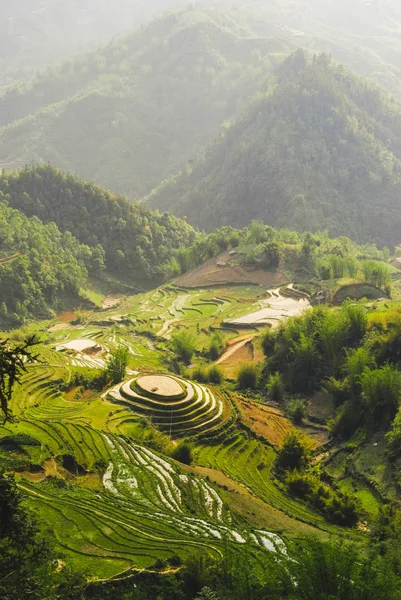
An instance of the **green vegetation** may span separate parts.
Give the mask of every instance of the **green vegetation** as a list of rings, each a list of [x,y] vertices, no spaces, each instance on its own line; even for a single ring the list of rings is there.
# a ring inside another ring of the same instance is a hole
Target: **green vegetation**
[[[81,286],[86,279],[97,250],[81,244],[68,232],[61,233],[54,223],[43,225],[37,217],[28,218],[22,213],[7,206],[9,198],[0,192],[0,220],[1,236],[0,259],[0,318],[2,323],[19,324],[33,315],[45,317],[49,317],[64,295],[72,294],[76,297]]]
[[[288,457],[297,455],[298,434],[277,453],[262,434],[255,435],[239,419],[233,382],[217,389],[165,374],[165,368],[174,356],[170,348],[175,335],[186,332],[196,339],[200,349],[191,357],[197,366],[188,370],[187,378],[193,379],[198,368],[210,382],[221,368],[206,362],[212,341],[225,341],[238,334],[214,329],[226,314],[246,314],[264,297],[258,288],[241,286],[223,290],[184,290],[171,286],[130,298],[100,318],[94,313],[84,325],[42,326],[42,343],[36,347],[40,363],[30,365],[13,394],[12,409],[17,420],[0,431],[0,459],[10,472],[17,470],[18,484],[41,522],[46,519],[55,535],[54,543],[61,561],[75,571],[89,571],[97,578],[108,578],[131,568],[167,570],[178,563],[179,570],[171,588],[172,598],[192,599],[208,585],[220,599],[247,598],[243,588],[231,591],[238,583],[234,576],[223,584],[219,574],[222,553],[230,565],[245,561],[255,582],[251,597],[262,597],[272,585],[282,560],[273,558],[285,548],[299,562],[295,541],[309,532],[324,536],[350,536],[355,544],[360,562],[367,539],[355,526],[356,519],[374,519],[370,488],[359,483],[358,491],[351,486],[356,479],[330,479],[331,462],[315,466],[317,450],[306,432],[300,442],[304,459],[291,461]],[[337,383],[347,378],[367,405],[368,389],[384,390],[380,374],[376,388],[372,384],[362,393],[361,373],[380,370],[385,366],[374,362],[377,356],[391,356],[396,350],[393,326],[399,311],[365,313],[358,304],[347,303],[341,308],[317,308],[268,332],[263,343],[269,349],[267,362],[277,360],[277,348],[285,349],[281,331],[297,332],[295,324],[307,333],[310,326],[319,352],[323,340],[336,339],[334,321],[345,336],[337,342],[346,345],[339,358],[339,371],[335,373],[329,369],[332,352],[322,356],[327,369],[321,375],[324,384],[329,372]],[[106,357],[122,347],[129,348],[127,368],[141,370],[146,363],[151,381],[141,380],[139,375],[104,392]],[[289,380],[282,368],[266,369],[255,387],[264,392],[270,374],[289,391]],[[213,580],[204,575],[192,552],[200,545],[209,571],[217,568]],[[96,583],[79,588],[83,598],[108,596],[108,584],[101,593]],[[169,598],[164,590],[169,574],[159,580],[155,574],[154,587]],[[77,351],[85,340],[96,340],[96,350]],[[154,373],[175,381],[178,386],[152,378]],[[173,318],[169,342],[163,322]],[[136,579],[137,589],[149,589],[150,582]],[[261,367],[255,360],[250,369],[259,375]],[[130,597],[123,581],[114,585]],[[359,470],[363,456],[362,452],[355,460]],[[294,346],[291,359],[296,361],[298,346]],[[276,597],[281,600],[284,588],[278,587]],[[354,338],[362,341],[352,348],[349,341]],[[9,337],[18,339],[23,332],[12,332]],[[324,252],[325,242],[312,251]],[[278,421],[271,421],[271,427],[282,427]],[[171,396],[163,396],[163,389],[170,389]],[[116,323],[113,315],[125,315]],[[303,395],[295,400],[305,403]]]
[[[224,130],[219,138],[191,168],[160,186],[149,198],[151,206],[187,216],[191,222],[206,229],[225,224],[240,227],[247,224],[250,218],[259,218],[273,226],[284,226],[303,231],[326,229],[333,235],[346,235],[361,242],[374,241],[383,244],[398,244],[399,217],[395,207],[400,191],[399,173],[401,156],[397,142],[401,129],[401,107],[370,83],[356,77],[345,69],[334,64],[325,55],[310,57],[300,51],[283,61],[276,69],[275,74],[243,116]],[[271,265],[278,261],[276,249],[265,245],[258,252],[258,259]],[[270,142],[266,155],[266,139]]]
[[[176,333],[172,339],[172,346],[175,353],[178,359],[182,361],[187,365],[189,365],[191,361],[195,351],[195,340],[193,336],[189,333],[185,331]]]
[[[284,386],[283,382],[279,373],[277,373],[270,375],[267,386],[268,391],[270,399],[276,402],[282,402],[284,395]]]
[[[291,46],[272,35],[264,38],[244,24],[240,16],[200,8],[195,6],[165,14],[142,28],[101,48],[41,73],[27,86],[11,87],[0,100],[0,134],[3,162],[11,168],[26,164],[51,162],[65,171],[70,171],[119,193],[136,198],[144,196],[162,181],[184,167],[204,145],[213,140],[222,122],[235,116],[257,92],[260,84],[277,60],[276,53],[286,52]],[[148,5],[142,1],[142,10],[149,10]],[[167,9],[166,0],[159,0]],[[119,13],[117,7],[110,12]]]
[[[127,367],[129,363],[129,349],[124,346],[120,346],[111,352],[111,354],[106,363],[106,376],[108,381],[115,385],[122,381],[125,378],[126,374]]]
[[[32,352],[32,347],[37,343],[33,336],[23,344],[11,346],[7,341],[0,341],[0,406],[5,422],[9,417],[9,406],[12,396],[13,390],[15,385],[21,382],[22,373],[26,371],[25,363],[33,362],[36,358]]]
[[[54,569],[54,550],[51,546],[47,537],[23,505],[23,497],[16,485],[14,478],[0,470],[0,545],[1,549],[0,568],[0,596],[6,600],[13,598],[31,598],[35,600],[55,600],[61,597],[66,600],[74,595],[83,586],[83,579],[77,575],[71,575],[69,570],[61,572]]]
[[[42,75],[36,73],[37,71],[100,43],[103,44],[114,36],[123,32],[133,25],[137,26],[150,18],[154,10],[165,10],[169,4],[162,0],[154,0],[151,5],[141,0],[134,5],[128,0],[119,0],[111,7],[107,0],[99,0],[95,8],[90,5],[85,9],[78,3],[59,0],[33,0],[29,3],[4,0],[0,7],[0,29],[1,49],[0,64],[1,70],[0,89],[35,75],[38,81]],[[68,60],[63,66],[65,74],[68,77]],[[49,68],[46,74],[49,77],[53,71]],[[80,64],[80,59],[73,61]]]
[[[90,183],[84,182],[71,175],[66,175],[51,166],[24,168],[21,172],[3,172],[0,178],[0,200],[30,217],[35,216],[45,222],[55,222],[60,229],[64,233],[60,240],[66,248],[66,252],[71,248],[80,248],[69,232],[73,231],[75,238],[92,248],[87,250],[89,269],[95,273],[101,272],[105,265],[112,272],[123,277],[129,275],[134,276],[140,287],[151,281],[162,280],[165,276],[164,269],[171,257],[171,251],[190,244],[195,238],[195,231],[184,222],[166,214],[162,216],[154,213],[121,197],[116,197],[104,190]],[[66,271],[74,271],[69,265],[68,260],[61,255],[63,263],[67,265]],[[52,225],[47,229],[55,235],[57,231]],[[38,220],[33,219],[33,223],[38,224]],[[53,193],[57,188],[57,196]]]
[[[254,390],[258,387],[259,379],[259,374],[257,366],[253,364],[245,364],[240,367],[237,378],[238,389],[242,391],[250,390]]]
[[[335,41],[325,19],[317,26],[322,0],[267,3],[257,2],[259,16],[235,7],[225,13],[195,5],[166,14],[124,38],[37,75],[30,83],[10,88],[0,99],[0,133],[4,169],[0,176],[0,325],[4,330],[23,324],[0,343],[0,399],[4,420],[0,428],[0,597],[10,599],[139,600],[294,600],[399,598],[401,593],[401,521],[399,512],[401,439],[401,278],[398,261],[399,226],[401,106],[373,85],[332,62],[327,54],[309,56],[296,45],[342,55],[362,71],[383,80],[386,62],[394,62],[386,82],[400,91],[394,32],[401,15],[391,2],[348,7],[340,0],[327,14],[364,16],[343,28]],[[1,87],[42,61],[35,37],[57,55],[77,43],[76,20],[48,33],[65,0],[43,0],[40,8],[7,2],[0,9],[0,66],[5,49],[10,60],[0,77]],[[113,189],[183,215],[183,220],[116,195],[47,164],[49,159],[68,173],[71,169]],[[110,28],[122,25],[133,2],[120,0],[111,8],[99,1],[98,17],[111,10]],[[90,5],[79,13],[88,39],[96,39],[98,28]],[[148,14],[154,4],[139,1],[134,14]],[[303,16],[316,12],[315,37]],[[208,229],[218,224],[220,228],[208,233],[194,229],[186,219]],[[78,7],[71,1],[64,15],[75,15]],[[155,0],[157,6],[169,7],[171,0]],[[6,169],[29,163],[18,172]],[[69,39],[59,33],[69,27]]]

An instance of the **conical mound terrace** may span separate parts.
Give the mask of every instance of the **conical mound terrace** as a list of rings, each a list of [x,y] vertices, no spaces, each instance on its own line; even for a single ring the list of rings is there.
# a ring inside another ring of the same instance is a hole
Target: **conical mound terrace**
[[[160,374],[144,374],[136,377],[113,388],[109,393],[109,397],[113,400],[124,404],[135,412],[149,416],[156,427],[175,436],[212,432],[225,423],[230,415],[230,408],[227,403],[216,390],[212,390],[202,385],[175,376]]]

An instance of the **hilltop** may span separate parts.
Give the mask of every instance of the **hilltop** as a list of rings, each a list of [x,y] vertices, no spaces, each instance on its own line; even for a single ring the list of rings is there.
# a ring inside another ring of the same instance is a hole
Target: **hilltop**
[[[374,79],[382,86],[401,99],[401,65],[400,60],[401,44],[399,34],[401,22],[401,6],[396,0],[376,1],[354,0],[350,2],[343,0],[332,2],[325,0],[275,0],[268,2],[261,0],[250,0],[246,5],[247,13],[253,14],[252,27],[262,35],[275,35],[286,41],[312,52],[325,52],[361,75]]]
[[[213,140],[221,123],[244,108],[276,61],[275,53],[286,53],[292,46],[278,39],[261,38],[229,14],[195,8],[168,13],[132,34],[114,41],[104,48],[62,64],[59,68],[39,74],[35,80],[24,88],[12,88],[0,101],[0,138],[2,146],[2,166],[13,168],[32,162],[48,162],[105,186],[116,192],[138,197],[148,193],[164,179],[183,167],[204,145]]]
[[[12,302],[12,312],[18,299],[23,304],[28,296],[33,296],[31,289],[45,287],[44,297],[50,307],[55,305],[59,291],[69,286],[77,292],[87,278],[88,272],[99,275],[105,269],[115,277],[127,281],[132,289],[139,289],[160,282],[169,277],[169,265],[174,252],[191,244],[197,235],[191,226],[171,215],[160,215],[146,208],[114,195],[99,187],[62,172],[48,165],[43,167],[27,168],[19,172],[3,172],[0,178],[0,205],[5,231],[1,247],[1,257],[8,257],[20,252],[21,256],[11,263],[0,261],[0,275],[8,289],[4,289],[0,301]],[[27,314],[44,311],[45,301],[39,293],[36,303],[36,309],[27,309]],[[18,280],[18,267],[22,261],[25,271],[26,261],[31,274]],[[19,293],[13,285],[19,281],[19,286],[26,277],[31,281]],[[49,260],[50,269],[47,282],[42,273]],[[55,283],[51,280],[58,273],[59,282]]]
[[[324,54],[311,58],[299,50],[280,65],[272,78],[241,118],[223,128],[220,136],[198,161],[174,179],[163,183],[148,199],[151,206],[187,217],[193,223],[208,230],[221,225],[243,226],[252,218],[259,218],[271,225],[306,231],[328,230],[333,235],[345,235],[361,242],[373,241],[383,245],[398,243],[401,217],[398,199],[400,195],[401,149],[399,142],[401,131],[401,106],[369,82],[334,64]]]

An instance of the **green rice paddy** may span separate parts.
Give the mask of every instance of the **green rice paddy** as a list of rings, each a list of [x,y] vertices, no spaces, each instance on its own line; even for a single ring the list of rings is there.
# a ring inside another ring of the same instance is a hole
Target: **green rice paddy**
[[[183,390],[176,398],[162,398],[157,390],[140,388],[140,374],[156,373],[166,375],[166,343],[175,332],[184,329],[196,335],[200,350],[208,345],[215,329],[221,328],[223,321],[255,311],[266,294],[255,286],[206,290],[186,290],[166,286],[152,292],[123,300],[119,306],[107,311],[93,312],[87,324],[51,323],[38,348],[38,363],[28,366],[20,386],[16,387],[12,402],[15,421],[0,429],[0,456],[15,473],[27,502],[55,537],[61,560],[97,579],[110,578],[133,568],[150,568],[157,560],[184,559],[200,548],[213,557],[221,557],[228,543],[233,553],[246,551],[248,558],[261,567],[274,554],[278,559],[285,554],[288,540],[281,537],[280,514],[288,526],[288,516],[294,525],[294,537],[305,529],[299,525],[310,524],[319,535],[339,534],[356,537],[357,533],[342,530],[328,523],[308,506],[289,497],[275,480],[272,471],[275,455],[273,448],[242,429],[229,395],[218,388],[198,384],[172,374]],[[194,443],[194,466],[212,469],[240,485],[246,494],[274,510],[277,529],[269,532],[257,529],[249,519],[235,517],[227,493],[194,471],[140,443],[139,429],[150,426],[142,423],[145,418],[175,441],[183,436]],[[63,392],[75,368],[102,369],[111,350],[122,345],[129,350],[128,378],[121,384],[98,394],[79,388]],[[330,466],[333,476],[339,476],[345,489],[351,483],[343,476],[343,456]],[[368,487],[361,484],[357,491],[363,504],[374,513],[376,507],[368,494]],[[83,351],[79,349],[85,339],[95,343],[95,348]],[[222,328],[226,341],[240,333]]]

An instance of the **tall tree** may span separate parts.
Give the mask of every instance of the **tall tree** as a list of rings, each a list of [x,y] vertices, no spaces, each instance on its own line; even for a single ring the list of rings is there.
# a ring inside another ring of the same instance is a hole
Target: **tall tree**
[[[37,342],[35,337],[30,337],[22,344],[13,347],[8,340],[0,341],[0,404],[3,415],[5,421],[9,420],[10,416],[10,410],[9,406],[15,384],[20,382],[20,378],[22,373],[26,372],[26,363],[32,362],[38,357],[32,354],[32,348]]]
[[[106,367],[106,372],[108,380],[112,383],[116,384],[123,380],[125,376],[129,360],[129,352],[128,348],[123,346],[118,346],[111,354],[107,362]]]

